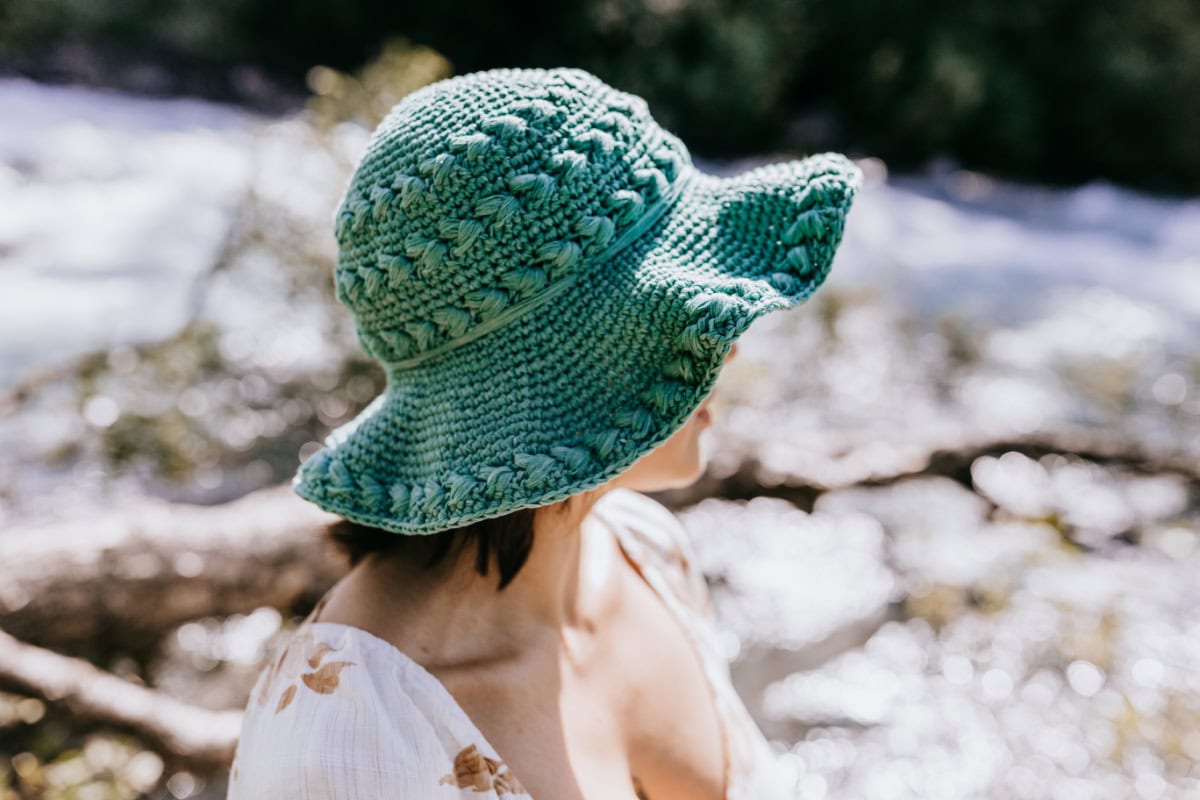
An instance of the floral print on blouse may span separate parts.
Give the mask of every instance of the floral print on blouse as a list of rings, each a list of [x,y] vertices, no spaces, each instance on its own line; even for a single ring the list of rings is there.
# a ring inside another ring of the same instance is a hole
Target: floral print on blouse
[[[532,800],[530,794],[438,679],[390,643],[360,628],[319,620],[324,597],[269,666],[261,672],[247,704],[230,777],[227,800],[487,800]],[[669,510],[648,496],[619,487],[609,492],[593,506],[592,515],[613,530],[627,554],[697,645],[713,695],[724,738],[727,800],[781,800],[793,797],[794,779],[762,734],[731,685],[728,664],[720,654],[706,586],[684,529]],[[635,781],[637,798],[652,800]]]

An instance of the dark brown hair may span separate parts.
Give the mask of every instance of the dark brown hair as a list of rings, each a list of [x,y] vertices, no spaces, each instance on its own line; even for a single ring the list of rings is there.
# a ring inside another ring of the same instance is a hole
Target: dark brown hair
[[[501,516],[482,520],[465,526],[431,534],[414,535],[397,533],[344,519],[336,521],[327,527],[326,534],[348,559],[352,567],[371,552],[385,552],[423,563],[424,569],[432,568],[450,553],[457,555],[472,544],[475,548],[475,570],[486,577],[494,553],[500,575],[498,590],[505,588],[524,565],[533,546],[534,532],[534,517],[539,508],[526,508]]]

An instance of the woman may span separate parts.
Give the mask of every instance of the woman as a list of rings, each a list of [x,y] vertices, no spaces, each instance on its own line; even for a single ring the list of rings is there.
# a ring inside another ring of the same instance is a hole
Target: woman
[[[254,687],[230,779],[230,798],[479,798],[712,800],[790,796],[786,774],[729,683],[728,667],[714,643],[707,594],[684,531],[668,510],[641,493],[690,484],[704,469],[698,442],[716,376],[755,317],[806,300],[827,276],[861,173],[846,157],[831,152],[722,179],[696,171],[684,143],[655,123],[642,99],[616,90],[581,69],[497,69],[440,81],[405,97],[375,131],[336,214],[338,296],[354,313],[361,344],[388,372],[387,390],[300,467],[295,491],[344,520],[331,531],[351,557],[353,568],[321,601]]]

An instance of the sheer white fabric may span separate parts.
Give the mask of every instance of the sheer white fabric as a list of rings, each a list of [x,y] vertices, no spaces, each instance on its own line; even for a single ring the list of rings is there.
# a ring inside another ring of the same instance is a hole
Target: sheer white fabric
[[[530,800],[530,795],[442,684],[393,645],[359,628],[307,619],[275,660],[261,673],[248,702],[230,778],[228,800],[487,800]],[[640,493],[621,488],[608,492],[593,508],[592,516],[612,528],[626,553],[688,632],[703,660],[725,737],[727,800],[771,800],[788,798],[794,782],[731,686],[727,661],[720,654],[705,584],[685,531],[668,509]]]

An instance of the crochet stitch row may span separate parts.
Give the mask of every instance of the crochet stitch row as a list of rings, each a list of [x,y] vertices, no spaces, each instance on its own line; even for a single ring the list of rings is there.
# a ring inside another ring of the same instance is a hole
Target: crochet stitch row
[[[658,128],[639,138],[636,126],[650,116],[642,99],[610,90],[599,99],[606,113],[587,117],[570,88],[551,84],[537,95],[504,106],[504,113],[476,118],[439,137],[408,137],[370,169],[362,171],[339,209],[336,226],[339,244],[345,245],[336,274],[338,297],[358,312],[362,344],[370,355],[390,363],[419,363],[419,356],[459,340],[479,325],[489,330],[516,316],[511,307],[530,308],[546,291],[577,272],[584,260],[609,258],[669,205],[681,187],[675,180],[688,154],[681,141]],[[391,122],[399,130],[412,130],[402,111]],[[461,108],[441,105],[441,116],[461,115]],[[354,244],[369,241],[367,250]]]
[[[426,533],[562,499],[613,477],[676,432],[710,391],[731,344],[760,314],[801,303],[825,280],[862,172],[840,153],[826,153],[721,179],[696,171],[682,142],[656,125],[642,99],[616,91],[582,70],[491,70],[442,81],[418,91],[399,104],[377,130],[336,214],[338,296],[355,314],[361,343],[386,369],[389,387],[356,418],[327,437],[325,447],[303,464],[293,485],[298,493],[337,515],[398,532]]]

